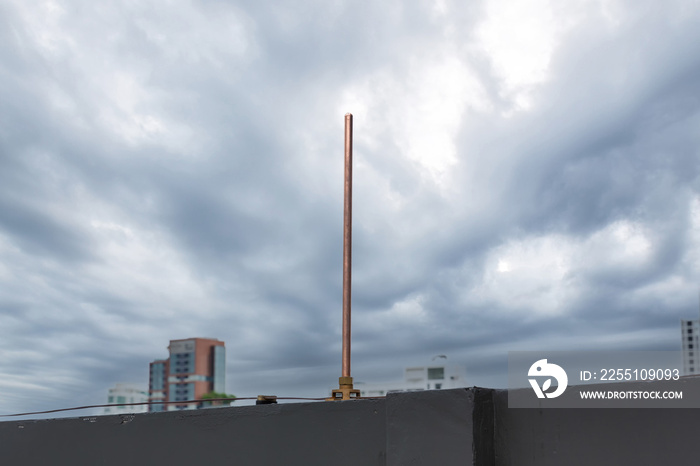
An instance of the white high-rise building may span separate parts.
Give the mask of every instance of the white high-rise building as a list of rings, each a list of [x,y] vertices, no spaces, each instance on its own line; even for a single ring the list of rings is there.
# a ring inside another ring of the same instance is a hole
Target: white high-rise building
[[[700,320],[681,320],[681,339],[684,375],[700,375],[700,355],[699,350],[700,324]]]
[[[442,364],[438,363],[424,366],[414,366],[405,368],[403,380],[388,382],[367,383],[359,381],[355,383],[355,388],[360,390],[361,397],[383,396],[390,392],[429,390],[439,389],[462,388],[467,387],[465,370],[462,366]]]
[[[117,383],[115,387],[109,389],[108,396],[108,404],[143,403],[148,402],[148,392],[143,388],[135,384],[123,383]],[[143,405],[129,406],[113,406],[104,408],[104,414],[126,414],[148,412],[148,405]]]

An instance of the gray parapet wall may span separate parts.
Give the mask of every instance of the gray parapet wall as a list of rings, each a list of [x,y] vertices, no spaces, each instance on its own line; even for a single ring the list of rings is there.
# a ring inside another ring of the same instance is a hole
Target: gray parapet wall
[[[362,401],[266,405],[130,415],[117,415],[37,421],[0,422],[0,453],[3,465],[115,465],[168,465],[297,465],[332,464],[385,465],[385,401]]]
[[[305,466],[351,465],[355,466],[472,464],[471,423],[473,396],[471,391],[462,389],[431,392],[398,394],[382,399],[251,406],[129,415],[115,415],[61,419],[0,422],[0,454],[3,465],[150,465],[187,465],[218,464],[254,466],[294,465]]]
[[[158,413],[0,422],[0,456],[2,465],[169,465],[221,464],[240,465],[366,466],[539,465],[673,465],[700,464],[695,447],[700,426],[700,409],[551,409],[509,408],[506,390],[474,388],[390,394],[384,399],[250,406]],[[677,384],[685,391],[700,391],[700,379],[685,379]]]
[[[700,428],[700,408],[601,408],[557,408],[551,409],[509,408],[507,390],[492,391],[495,423],[494,434],[494,463],[499,466],[516,465],[520,466],[661,465],[700,465],[700,456],[695,449]],[[700,379],[683,382],[684,393],[689,389],[700,390]]]

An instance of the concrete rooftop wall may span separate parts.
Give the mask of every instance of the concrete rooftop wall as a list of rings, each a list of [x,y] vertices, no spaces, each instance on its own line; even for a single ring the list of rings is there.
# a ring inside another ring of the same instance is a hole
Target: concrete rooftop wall
[[[694,449],[700,430],[700,409],[691,408],[669,409],[518,409],[508,408],[507,391],[493,391],[495,427],[494,432],[494,464],[501,466],[512,465],[532,466],[587,465],[683,465],[700,464],[700,456]],[[693,384],[696,390],[700,388],[699,384]]]
[[[699,464],[694,447],[700,428],[700,409],[508,409],[506,391],[474,388],[391,394],[384,399],[252,406],[187,411],[42,420],[0,422],[0,456],[6,465],[185,465],[224,464],[254,466],[258,465],[353,466],[548,465]],[[700,390],[699,380],[684,381],[683,390]]]
[[[254,466],[286,465],[319,466],[338,465],[371,466],[423,464],[471,464],[471,418],[472,392],[463,390],[393,395],[386,399],[251,406],[129,415],[116,415],[62,419],[0,422],[0,447],[1,465],[120,465],[215,465],[224,464]],[[446,462],[435,463],[436,457]]]

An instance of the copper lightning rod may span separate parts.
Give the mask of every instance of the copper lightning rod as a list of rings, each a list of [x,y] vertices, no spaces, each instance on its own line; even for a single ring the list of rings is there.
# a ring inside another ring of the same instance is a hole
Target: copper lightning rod
[[[343,400],[356,399],[360,397],[360,391],[353,388],[350,365],[351,361],[351,272],[352,240],[352,145],[353,115],[348,112],[345,116],[345,140],[344,205],[343,252],[343,271],[342,334],[342,374],[339,380],[339,388],[332,391],[332,397],[328,400]]]
[[[345,114],[345,143],[344,147],[345,159],[344,194],[344,224],[343,247],[343,280],[342,303],[342,335],[343,339],[342,352],[342,377],[351,377],[351,278],[352,256],[352,141],[353,119],[352,114]]]

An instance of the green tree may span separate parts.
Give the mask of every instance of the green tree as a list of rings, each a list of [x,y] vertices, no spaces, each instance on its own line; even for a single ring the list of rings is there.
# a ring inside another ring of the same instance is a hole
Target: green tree
[[[211,401],[204,401],[201,406],[222,406],[225,404],[229,404],[237,397],[232,394],[221,393],[213,391],[201,396],[201,400],[213,400]],[[227,400],[219,400],[221,399],[229,399]]]

